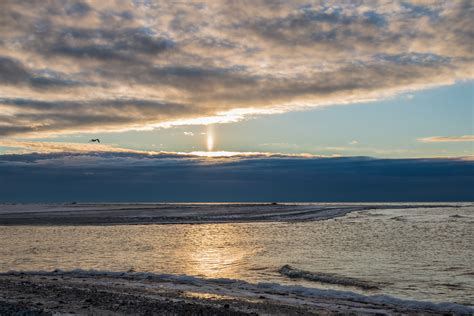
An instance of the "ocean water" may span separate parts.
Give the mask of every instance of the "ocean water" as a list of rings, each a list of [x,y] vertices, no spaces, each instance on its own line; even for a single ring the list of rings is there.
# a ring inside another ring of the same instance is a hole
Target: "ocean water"
[[[309,287],[345,290],[366,294],[385,294],[408,299],[451,302],[474,306],[474,204],[458,203],[450,207],[373,210],[353,212],[343,217],[329,220],[292,223],[277,222],[261,223],[246,223],[96,226],[0,226],[0,271],[18,270],[91,269],[114,271],[139,271],[182,274],[213,278],[218,277],[241,279],[252,282],[273,282],[283,284],[299,284]],[[292,279],[277,272],[285,264],[317,275],[324,274],[335,275],[341,279],[352,278],[379,285],[379,289],[363,289],[353,286],[318,282],[310,279]]]

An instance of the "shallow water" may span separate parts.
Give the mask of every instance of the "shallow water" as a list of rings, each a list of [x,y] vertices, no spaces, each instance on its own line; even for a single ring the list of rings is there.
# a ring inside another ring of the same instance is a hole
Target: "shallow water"
[[[367,294],[387,294],[403,298],[422,300],[455,302],[470,305],[474,305],[474,208],[473,204],[453,204],[465,206],[456,208],[445,208],[381,210],[354,212],[344,217],[323,221],[292,223],[235,223],[186,225],[70,226],[16,226],[0,227],[0,270],[34,270],[71,269],[75,268],[123,271],[129,270],[184,274],[208,277],[221,277],[241,279],[253,282],[274,282],[288,284],[300,284],[311,287],[342,289]],[[276,271],[285,264],[308,271],[335,274],[380,283],[382,289],[368,291],[350,287],[287,278]]]

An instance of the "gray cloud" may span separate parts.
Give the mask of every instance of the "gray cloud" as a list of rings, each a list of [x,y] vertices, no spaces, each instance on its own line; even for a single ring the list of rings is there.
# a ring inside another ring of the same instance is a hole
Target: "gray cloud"
[[[60,88],[70,87],[76,85],[82,85],[82,83],[69,79],[63,74],[52,71],[44,71],[28,69],[21,63],[19,61],[12,58],[0,57],[0,84],[7,85],[14,85],[18,86],[27,85],[37,89]]]
[[[44,54],[55,54],[73,58],[90,58],[108,61],[115,59],[121,61],[138,61],[141,54],[158,54],[168,49],[173,49],[174,43],[169,39],[155,37],[151,29],[147,28],[133,28],[114,30],[77,28],[68,28],[58,33],[46,34],[40,41],[50,41],[47,46],[42,42],[37,45],[45,49]]]
[[[189,3],[134,1],[19,1],[7,0],[0,3],[0,90],[0,136],[45,136],[63,133],[81,132],[86,128],[92,131],[103,131],[151,128],[168,123],[219,115],[226,121],[225,112],[238,109],[243,113],[268,113],[295,110],[303,107],[355,102],[381,98],[403,91],[453,83],[458,80],[473,80],[474,9],[471,1],[428,1],[423,3],[394,1],[324,2],[292,2],[244,1],[234,2],[216,1]]]
[[[22,112],[13,116],[0,114],[0,120],[5,124],[0,126],[0,134],[7,135],[13,135],[21,133],[36,135],[55,133],[59,129],[65,132],[72,130],[77,131],[85,128],[93,130],[98,127],[109,129],[118,130],[124,125],[133,124],[140,126],[152,123],[157,119],[166,120],[172,118],[189,116],[196,114],[193,107],[183,104],[177,104],[162,102],[155,100],[125,99],[100,99],[81,101],[62,100],[58,101],[42,101],[27,99],[0,99],[0,104],[14,109],[21,108]],[[17,122],[27,122],[24,127]],[[35,125],[29,122],[38,122]]]

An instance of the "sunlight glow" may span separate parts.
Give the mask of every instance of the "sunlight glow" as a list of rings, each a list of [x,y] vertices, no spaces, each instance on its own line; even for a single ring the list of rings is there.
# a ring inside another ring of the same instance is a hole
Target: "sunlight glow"
[[[212,152],[214,147],[214,133],[212,125],[209,125],[207,131],[207,150],[210,152]]]

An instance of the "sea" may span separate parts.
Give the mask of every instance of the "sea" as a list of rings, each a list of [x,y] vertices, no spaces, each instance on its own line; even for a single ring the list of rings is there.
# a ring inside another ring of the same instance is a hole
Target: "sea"
[[[175,224],[88,226],[0,226],[0,272],[29,270],[82,269],[87,270],[167,273],[208,278],[224,278],[239,279],[254,283],[263,282],[356,292],[367,295],[384,294],[404,299],[440,302],[450,302],[474,306],[474,203],[444,203],[438,207],[395,208],[355,211],[341,217],[318,221],[288,222],[261,222],[202,224]],[[359,287],[355,281],[376,285],[372,288]]]

